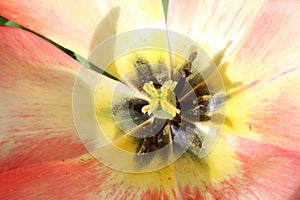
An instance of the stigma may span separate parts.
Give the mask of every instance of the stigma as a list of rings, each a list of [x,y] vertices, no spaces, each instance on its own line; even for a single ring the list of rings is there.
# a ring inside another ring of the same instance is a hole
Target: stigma
[[[177,103],[175,94],[173,91],[178,83],[175,81],[170,80],[165,82],[162,86],[158,84],[154,84],[152,81],[144,84],[143,89],[148,95],[150,97],[150,101],[149,104],[144,106],[141,111],[145,114],[152,115],[157,118],[162,119],[167,119],[171,120],[172,119],[178,114],[180,114],[180,110],[177,107]]]

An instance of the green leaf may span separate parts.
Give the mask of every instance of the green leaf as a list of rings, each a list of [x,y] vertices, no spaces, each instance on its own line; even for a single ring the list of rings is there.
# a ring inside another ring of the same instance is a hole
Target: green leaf
[[[165,20],[167,20],[167,16],[168,8],[169,0],[162,0],[163,8],[164,10]]]
[[[0,26],[6,25],[5,24],[8,20],[5,18],[1,16],[0,17]]]
[[[74,54],[75,59],[79,61],[81,63],[83,63],[87,61],[82,57],[79,55],[75,53]]]
[[[23,28],[21,26],[12,21],[8,21],[3,25],[8,26],[19,28]]]

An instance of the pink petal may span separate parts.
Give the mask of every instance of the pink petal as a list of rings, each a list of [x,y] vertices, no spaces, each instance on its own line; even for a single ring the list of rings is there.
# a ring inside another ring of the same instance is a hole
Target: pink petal
[[[28,199],[34,199],[38,198],[47,199],[128,199],[153,199],[162,197],[166,197],[166,199],[174,199],[165,191],[172,186],[170,185],[163,185],[158,178],[162,175],[168,174],[167,170],[162,171],[146,175],[121,173],[104,166],[98,161],[93,158],[84,158],[84,157],[71,160],[41,163],[10,171],[0,174],[0,197],[4,199],[18,199],[25,196]],[[156,185],[150,185],[147,180],[147,178],[151,178],[150,175],[157,179],[157,182],[152,183]],[[15,178],[22,175],[21,179]]]
[[[89,51],[94,48],[97,44],[114,34],[138,28],[153,27],[159,28],[164,28],[164,18],[162,5],[160,0],[152,1],[145,0],[125,1],[106,1],[102,0],[98,1],[93,0],[81,1],[54,0],[50,1],[38,1],[30,0],[26,1],[10,0],[0,2],[0,15],[5,17],[56,42],[69,49],[74,51],[82,56],[87,57]]]
[[[1,152],[0,161],[1,171],[2,171],[36,162],[68,158],[80,155],[86,152],[77,135],[72,114],[72,92],[76,73],[80,64],[41,38],[29,32],[19,29],[8,27],[1,27],[0,30],[0,67],[0,90],[1,96],[0,105],[0,121],[1,137],[0,146]]]
[[[230,59],[228,60],[229,64],[227,71],[229,78],[234,81],[242,81],[246,85],[250,84],[256,81],[261,81],[264,79],[269,79],[283,75],[291,70],[299,67],[300,41],[300,34],[299,30],[300,24],[300,13],[298,12],[300,8],[300,2],[292,0],[285,1],[275,0],[268,0],[264,5],[255,19],[241,43],[237,48]]]
[[[216,1],[206,0],[191,0],[187,1],[175,0],[170,0],[169,3],[167,26],[170,29],[186,35],[194,40],[207,51],[210,56],[214,55],[225,47],[229,41],[234,41],[229,49],[233,50],[235,46],[239,43],[248,29],[257,13],[261,7],[264,0],[252,1],[247,0],[239,1],[215,0]]]
[[[291,152],[280,148],[246,139],[227,135],[227,141],[236,151],[234,156],[238,164],[236,169],[228,170],[223,174],[223,180],[217,181],[213,178],[214,170],[208,167],[207,163],[196,162],[194,157],[185,158],[187,160],[175,162],[176,175],[180,192],[183,199],[229,199],[233,200],[244,199],[260,199],[264,200],[283,199],[299,199],[300,195],[300,171],[299,167],[300,161],[300,157],[299,153]],[[232,161],[220,152],[220,157],[225,156],[224,162],[215,161],[213,166],[211,163],[210,166],[221,171],[227,163]],[[205,178],[202,174],[206,169],[210,175]],[[190,163],[185,165],[182,163]]]
[[[228,110],[233,109],[234,105],[238,105],[237,107],[241,111],[231,115],[228,112],[228,116],[232,123],[232,128],[234,132],[239,132],[243,133],[250,131],[252,136],[256,136],[262,141],[284,148],[300,152],[299,150],[300,138],[300,132],[299,128],[300,120],[299,118],[300,114],[300,92],[298,87],[300,84],[300,68],[298,67],[297,69],[288,71],[273,79],[264,80],[256,86],[232,97],[231,101],[228,105]]]
[[[239,82],[244,83],[242,87],[229,92],[230,98],[226,105],[227,115],[230,119],[232,123],[231,128],[229,131],[259,139],[271,144],[292,150],[299,151],[300,135],[299,124],[300,108],[298,103],[300,94],[298,87],[300,83],[300,61],[299,57],[300,53],[300,33],[298,29],[300,26],[300,15],[298,11],[300,7],[299,1],[277,1],[267,1],[255,19],[249,31],[231,57],[228,61],[227,75],[232,82]]]
[[[174,166],[170,166],[154,172],[142,174],[132,174],[120,172],[109,168],[103,165],[88,155],[74,159],[63,161],[56,161],[30,165],[25,167],[13,170],[0,174],[0,197],[3,199],[17,199],[24,197],[31,199],[41,198],[46,199],[161,199],[259,199],[267,200],[278,199],[296,199],[300,197],[299,189],[300,185],[300,158],[299,154],[268,145],[241,138],[231,136],[227,136],[226,142],[234,148],[236,152],[231,155],[234,157],[225,157],[229,155],[220,153],[220,159],[225,156],[222,162],[214,161],[216,165],[214,166],[204,160],[197,161],[197,158],[187,154],[175,162]],[[212,170],[222,170],[224,162],[233,162],[236,167],[224,172],[218,179],[214,179]]]

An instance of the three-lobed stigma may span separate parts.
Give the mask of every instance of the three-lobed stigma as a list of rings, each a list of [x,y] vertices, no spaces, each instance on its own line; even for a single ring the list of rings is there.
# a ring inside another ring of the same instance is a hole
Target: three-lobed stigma
[[[178,82],[169,80],[169,81],[165,82],[162,86],[155,86],[153,82],[145,83],[143,87],[143,89],[149,96],[151,100],[149,104],[144,106],[142,109],[142,113],[150,115],[153,114],[155,118],[164,119],[173,119],[176,115],[180,113],[180,111],[176,106],[177,104],[175,95],[173,91],[175,88]]]

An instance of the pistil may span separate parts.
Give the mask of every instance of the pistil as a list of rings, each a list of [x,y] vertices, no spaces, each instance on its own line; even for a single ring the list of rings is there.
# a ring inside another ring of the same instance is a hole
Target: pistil
[[[144,91],[148,94],[151,100],[149,104],[143,107],[141,111],[145,114],[147,113],[149,115],[153,114],[155,118],[166,119],[173,119],[176,115],[180,113],[180,111],[176,106],[177,104],[175,95],[173,91],[175,89],[177,82],[169,80],[170,81],[165,82],[161,87],[155,87],[154,83],[153,82],[145,83],[143,87]]]

